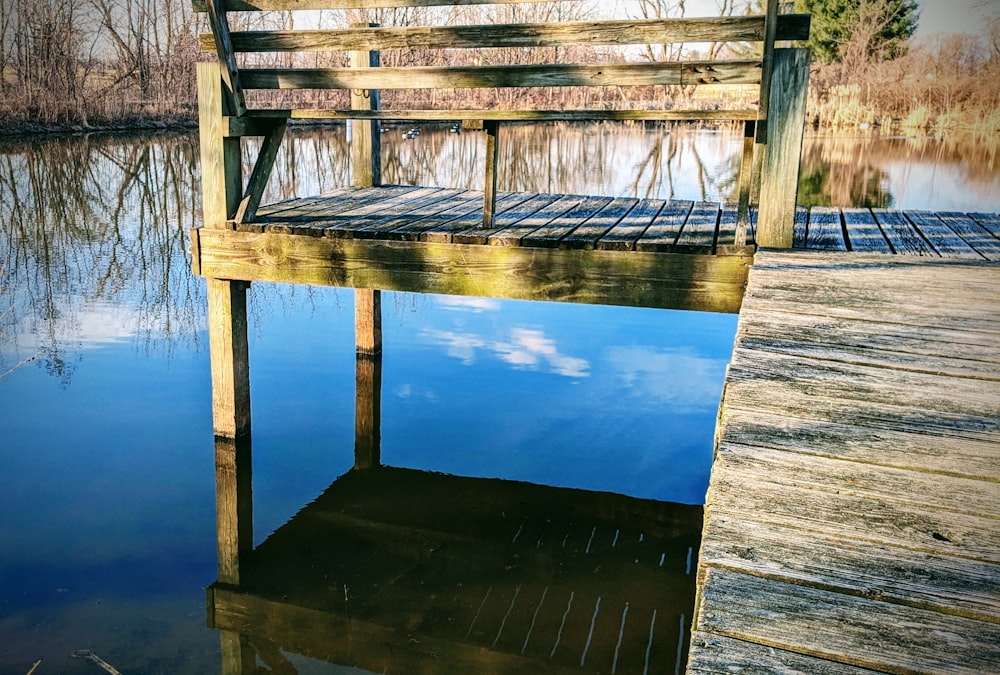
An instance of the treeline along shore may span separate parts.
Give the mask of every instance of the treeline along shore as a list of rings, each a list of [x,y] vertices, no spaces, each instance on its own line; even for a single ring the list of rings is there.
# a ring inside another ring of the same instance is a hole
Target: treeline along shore
[[[196,125],[195,62],[216,57],[202,36],[208,31],[206,17],[194,10],[190,0],[8,0],[0,4],[0,135],[69,131],[145,129]],[[811,85],[809,120],[814,127],[838,132],[874,129],[915,136],[932,136],[993,147],[1000,144],[1000,19],[988,23],[980,35],[937,36],[919,41],[911,39],[919,17],[913,0],[853,0],[851,12],[829,17],[828,0],[800,0],[782,10],[813,12],[813,33],[820,42],[826,35],[834,48],[817,41]],[[383,107],[436,107],[459,95],[468,106],[564,108],[604,106],[626,108],[655,101],[666,107],[711,107],[752,102],[756,89],[723,93],[692,86],[663,87],[496,90],[481,92],[403,90],[383,93]],[[429,23],[432,13],[450,12],[445,21],[456,23],[585,21],[603,10],[602,3],[585,0],[559,2],[436,8],[414,8],[310,12],[305,17],[286,11],[228,13],[232,30],[317,28],[334,29],[362,21],[387,26],[413,26]],[[711,58],[746,58],[750,52],[745,44],[652,45],[643,51],[592,47],[564,48],[558,59],[564,62],[670,61],[699,50]],[[459,56],[448,51],[398,50],[381,54],[383,65],[455,65]],[[257,105],[281,105],[290,96],[317,106],[347,107],[348,92],[271,92],[271,99],[250,102]],[[632,19],[685,18],[683,0],[646,0],[635,4]],[[315,67],[347,66],[347,54],[337,61],[322,61],[309,54],[271,54],[242,65],[267,67],[290,65],[289,58],[306,59]],[[715,4],[720,15],[762,11],[760,1],[723,0]],[[479,55],[480,60],[499,65],[515,60],[511,49],[493,49]],[[902,16],[909,22],[891,34],[883,29]],[[829,37],[823,23],[830,20],[840,33]],[[553,57],[537,48],[539,61]]]

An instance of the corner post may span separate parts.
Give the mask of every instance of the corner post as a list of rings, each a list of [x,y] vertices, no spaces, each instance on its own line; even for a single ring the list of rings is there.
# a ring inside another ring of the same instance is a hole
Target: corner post
[[[381,291],[359,288],[355,293],[356,335],[356,408],[355,469],[370,469],[381,465],[380,450],[382,356]]]
[[[359,187],[376,187],[382,185],[381,166],[381,149],[380,122],[376,120],[361,120],[353,119],[348,121],[352,126],[352,142],[353,185]],[[351,90],[351,106],[352,110],[373,111],[380,109],[380,92],[376,90]],[[380,53],[375,51],[351,51],[350,56],[350,64],[352,68],[380,68]],[[377,28],[380,24],[374,23],[352,24],[351,29]]]
[[[796,203],[805,119],[810,59],[809,49],[775,49],[767,128],[767,142],[764,147],[761,175],[761,190],[756,241],[760,247],[791,248],[793,243]]]
[[[228,438],[236,438],[250,433],[250,406],[246,303],[247,283],[239,281],[208,278],[207,287],[213,406],[213,423],[215,435]],[[226,229],[237,211],[242,195],[242,178],[240,139],[226,136],[225,117],[233,112],[226,100],[221,67],[216,63],[198,63],[198,81],[200,145],[203,209],[203,227],[210,229]]]

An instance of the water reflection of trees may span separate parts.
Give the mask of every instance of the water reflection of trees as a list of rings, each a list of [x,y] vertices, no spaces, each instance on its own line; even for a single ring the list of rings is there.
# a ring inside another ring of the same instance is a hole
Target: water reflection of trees
[[[726,200],[734,197],[739,166],[738,139],[722,134],[713,134],[680,125],[606,124],[559,123],[542,125],[506,125],[501,131],[498,177],[499,189],[534,192],[602,194],[616,196]],[[383,175],[386,182],[417,183],[482,189],[484,146],[481,136],[474,133],[449,133],[445,128],[427,131],[405,142],[398,130],[392,129],[390,143],[383,143]]]
[[[80,348],[94,339],[93,324],[101,321],[100,340],[132,339],[141,349],[164,348],[169,352],[180,342],[196,343],[204,321],[203,286],[190,272],[187,252],[188,230],[201,221],[197,135],[188,133],[137,137],[92,136],[6,144],[0,148],[0,218],[5,259],[0,260],[0,372],[36,354],[52,374],[68,382]],[[735,185],[738,140],[713,141],[683,127],[593,124],[556,124],[535,126],[510,125],[502,130],[501,188],[509,190],[710,199],[729,198]],[[453,133],[448,126],[429,127],[410,141],[402,133],[407,127],[386,127],[383,146],[384,181],[391,183],[483,188],[484,139],[480,133]],[[316,194],[350,183],[350,151],[344,126],[295,131],[281,149],[264,201]],[[263,308],[289,299],[270,288],[253,291]],[[247,174],[256,150],[250,140],[244,154]]]
[[[125,140],[109,137],[83,137],[8,145],[0,149],[0,218],[4,250],[8,250],[1,332],[4,343],[0,359],[16,362],[36,352],[47,370],[66,383],[72,375],[75,354],[91,337],[94,321],[104,324],[97,330],[102,340],[134,339],[140,347],[148,350],[161,341],[170,350],[180,339],[196,340],[203,289],[190,274],[186,251],[187,232],[201,212],[197,199],[197,143],[191,134]]]

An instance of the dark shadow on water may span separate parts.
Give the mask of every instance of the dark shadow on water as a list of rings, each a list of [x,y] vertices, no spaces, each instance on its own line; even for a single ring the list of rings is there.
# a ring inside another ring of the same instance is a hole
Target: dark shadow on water
[[[296,672],[282,651],[373,672],[548,672],[571,669],[581,672],[672,672],[685,662],[703,507],[643,500],[617,495],[491,479],[459,477],[406,469],[379,467],[348,472],[254,549],[239,554],[238,577],[227,583],[223,577],[208,589],[208,623],[222,633],[224,672],[255,672],[248,667],[257,657],[277,672]],[[232,536],[222,536],[219,554],[232,560]],[[224,485],[219,481],[223,494],[250,494]],[[249,504],[230,505],[247,517]],[[243,472],[221,471],[233,480]]]

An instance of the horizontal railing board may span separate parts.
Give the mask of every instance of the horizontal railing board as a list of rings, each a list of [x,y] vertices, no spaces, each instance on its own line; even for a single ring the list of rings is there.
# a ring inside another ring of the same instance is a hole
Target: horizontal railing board
[[[340,68],[266,69],[242,69],[241,74],[242,85],[248,89],[445,89],[581,86],[646,86],[716,84],[756,84],[760,83],[761,65],[759,60],[730,60],[726,61],[695,61],[672,63],[639,63],[591,65],[573,64],[464,67],[392,67],[361,69]]]
[[[756,110],[584,110],[499,110],[495,109],[429,110],[382,110],[376,111],[356,110],[296,109],[251,109],[244,118],[232,118],[230,135],[253,135],[253,118],[326,119],[335,120],[358,119],[434,121],[489,120],[513,122],[532,121],[687,121],[742,121],[756,119]],[[237,133],[247,127],[247,133]]]
[[[265,11],[369,9],[416,7],[467,6],[494,4],[520,4],[530,2],[553,2],[561,0],[225,0],[225,11]],[[192,8],[198,12],[207,12],[207,0],[192,0]]]
[[[764,18],[760,16],[639,20],[534,24],[509,24],[340,29],[335,30],[263,31],[231,32],[231,42],[235,52],[296,52],[409,49],[506,48],[648,44],[704,42],[761,41],[764,35]],[[779,40],[804,40],[809,38],[810,15],[781,15],[777,28]],[[201,35],[202,51],[214,52],[216,48],[212,33]]]

